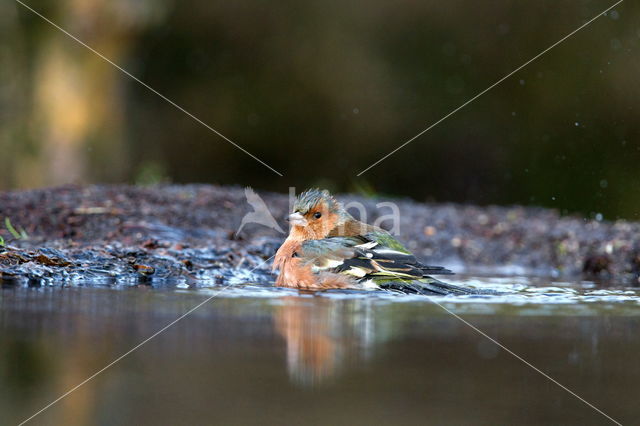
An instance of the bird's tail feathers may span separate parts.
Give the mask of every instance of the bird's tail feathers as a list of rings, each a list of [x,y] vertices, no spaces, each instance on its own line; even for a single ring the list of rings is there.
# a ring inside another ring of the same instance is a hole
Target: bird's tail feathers
[[[463,295],[488,294],[479,290],[449,284],[430,277],[426,277],[420,280],[390,280],[379,284],[380,288],[388,290],[396,291],[407,294],[436,295]]]
[[[454,272],[444,267],[440,266],[420,266],[420,268],[424,275],[454,275]]]

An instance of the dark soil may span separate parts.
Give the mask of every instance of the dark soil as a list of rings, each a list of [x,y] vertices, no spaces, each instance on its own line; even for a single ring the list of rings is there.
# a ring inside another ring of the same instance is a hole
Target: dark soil
[[[0,193],[0,236],[4,238],[6,246],[0,248],[0,278],[7,282],[33,284],[161,284],[167,282],[218,284],[241,282],[272,283],[271,257],[285,236],[262,225],[247,225],[239,236],[234,235],[245,213],[253,211],[246,201],[243,188],[205,185],[146,187],[120,186],[75,186]],[[640,224],[621,221],[613,223],[561,216],[554,210],[522,207],[482,207],[447,204],[426,204],[405,200],[393,200],[400,209],[400,239],[426,263],[438,264],[469,273],[529,274],[577,279],[595,279],[637,285],[640,274]],[[288,211],[288,198],[285,194],[260,193],[276,219],[283,219]],[[338,197],[345,202],[356,200],[364,204],[370,222],[391,212],[388,207],[377,208],[375,204],[385,201],[347,195]],[[29,238],[16,239],[4,225],[6,216],[19,232],[23,228]],[[287,230],[285,220],[279,220],[281,227]]]

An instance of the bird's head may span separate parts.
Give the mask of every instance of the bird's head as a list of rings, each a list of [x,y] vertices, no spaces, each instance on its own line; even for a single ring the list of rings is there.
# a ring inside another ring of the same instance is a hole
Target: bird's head
[[[325,238],[334,229],[342,224],[350,217],[342,205],[326,190],[310,189],[300,194],[297,198],[293,206],[293,212],[289,215],[288,220],[291,225],[291,235],[302,240],[317,239]]]

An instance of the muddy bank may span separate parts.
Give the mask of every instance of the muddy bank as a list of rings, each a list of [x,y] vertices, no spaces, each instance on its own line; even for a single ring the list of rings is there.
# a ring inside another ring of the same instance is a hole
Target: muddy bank
[[[284,237],[281,233],[260,225],[247,224],[239,235],[235,235],[244,215],[253,210],[246,201],[243,188],[206,185],[173,185],[149,187],[117,186],[70,186],[48,189],[0,193],[0,235],[7,245],[0,248],[0,277],[7,282],[32,284],[50,283],[161,284],[165,282],[204,285],[244,282],[271,283],[270,261],[264,262],[272,256]],[[461,272],[478,273],[532,274],[577,279],[598,279],[619,283],[638,285],[640,273],[640,223],[624,222],[601,222],[574,217],[561,217],[554,210],[519,207],[482,207],[445,204],[426,204],[403,200],[393,200],[400,209],[400,238],[420,257],[429,263],[446,265]],[[282,228],[287,229],[283,219],[288,209],[287,195],[259,192]],[[346,202],[356,200],[364,204],[370,222],[390,214],[390,208],[376,205],[380,200],[345,195],[337,197]],[[6,216],[19,233],[23,228],[28,238],[16,239],[3,223]],[[391,220],[382,224],[392,226]]]

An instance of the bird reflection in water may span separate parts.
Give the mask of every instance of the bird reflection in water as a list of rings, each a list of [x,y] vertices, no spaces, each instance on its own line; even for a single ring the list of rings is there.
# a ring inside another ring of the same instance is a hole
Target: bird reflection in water
[[[288,373],[293,382],[305,386],[316,386],[335,379],[346,366],[355,365],[371,357],[374,340],[374,328],[372,320],[372,308],[370,300],[356,299],[337,300],[324,297],[302,297],[286,297],[282,299],[282,304],[276,307],[274,318],[276,331],[286,340]]]

